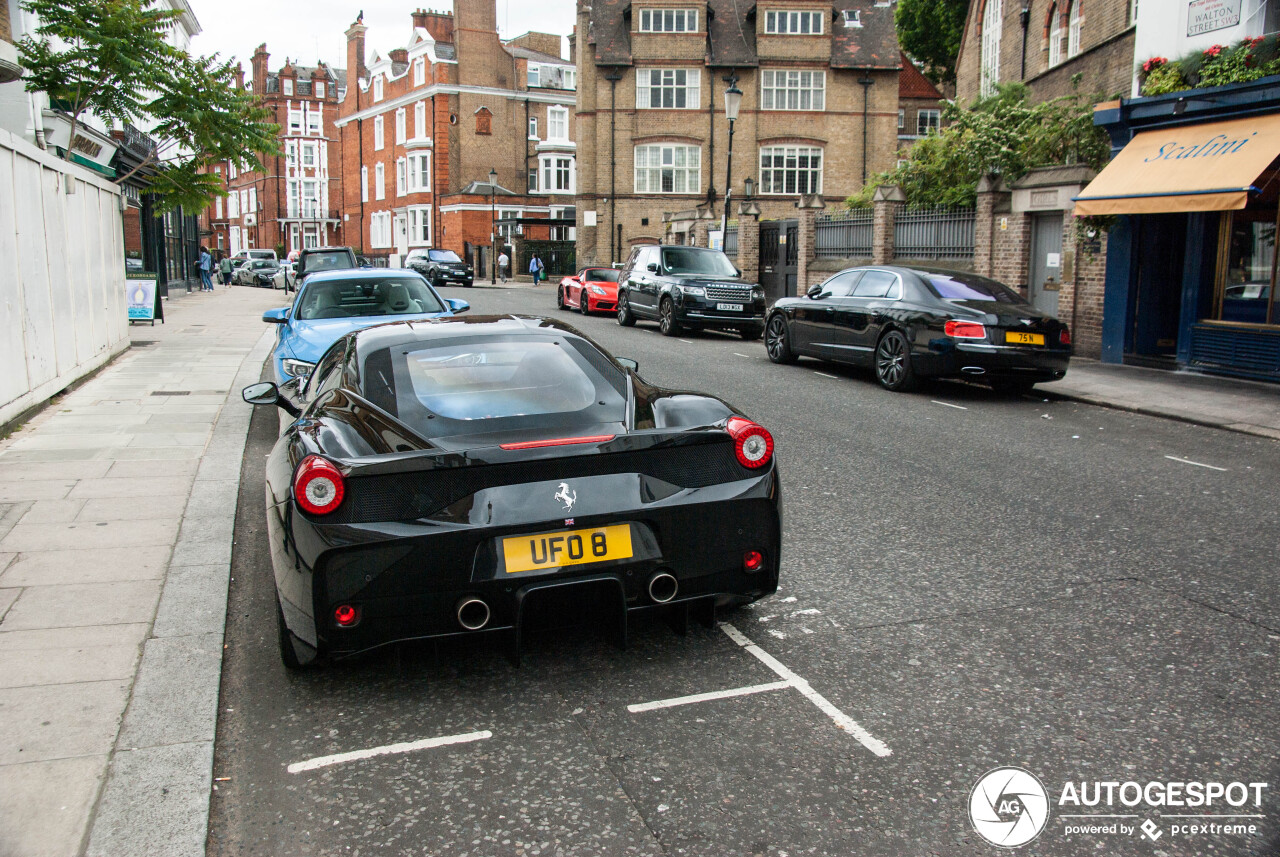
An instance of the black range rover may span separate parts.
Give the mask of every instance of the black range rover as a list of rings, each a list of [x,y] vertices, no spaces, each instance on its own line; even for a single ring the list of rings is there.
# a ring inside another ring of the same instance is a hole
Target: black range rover
[[[634,248],[619,277],[617,320],[620,325],[631,326],[638,319],[656,319],[664,336],[675,336],[684,328],[714,328],[735,331],[746,340],[758,339],[763,331],[766,305],[765,292],[761,286],[741,281],[739,272],[724,253],[716,250],[685,246],[644,245]]]
[[[474,277],[473,268],[451,250],[439,249],[413,250],[406,259],[406,266],[421,274],[435,287],[458,285],[469,287],[473,285]]]

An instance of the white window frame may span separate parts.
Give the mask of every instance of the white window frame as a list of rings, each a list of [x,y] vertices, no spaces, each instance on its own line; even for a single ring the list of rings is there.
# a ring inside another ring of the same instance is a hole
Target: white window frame
[[[431,152],[412,152],[407,157],[408,170],[407,170],[408,193],[431,192]]]
[[[320,204],[320,183],[314,180],[309,179],[301,182],[301,216],[305,218],[314,218],[320,216],[321,211]]]
[[[817,11],[778,10],[765,12],[765,33],[772,35],[823,35],[825,31],[824,25],[825,13]]]
[[[568,108],[560,106],[549,106],[547,111],[548,141],[566,142],[570,140],[569,131],[569,113]]]
[[[215,197],[215,211],[214,220],[223,220],[223,198],[220,196]]]
[[[692,68],[642,68],[636,70],[636,109],[691,110],[700,109],[701,78],[700,69]],[[655,91],[662,103],[653,104]],[[680,103],[683,95],[684,105]],[[678,83],[683,78],[684,84]]]
[[[384,79],[380,72],[374,78],[372,86],[373,90],[373,99],[375,103],[382,100],[384,96]]]
[[[300,196],[300,185],[299,181],[295,179],[288,180],[288,191],[287,214],[290,217],[299,217],[301,209]]]
[[[800,112],[825,112],[825,71],[800,69],[761,69],[760,74],[761,109]]]
[[[395,114],[395,143],[402,145],[406,142],[407,136],[407,115],[406,108],[398,108]]]
[[[1061,63],[1063,59],[1063,44],[1064,34],[1062,24],[1062,18],[1059,5],[1055,4],[1051,9],[1050,17],[1049,54],[1048,63],[1051,68]]]
[[[371,213],[370,220],[370,248],[381,249],[389,248],[393,246],[392,228],[392,214],[388,211]]]
[[[407,191],[407,163],[406,158],[402,157],[396,160],[396,186],[397,196],[404,196]]]
[[[282,84],[282,91],[285,96],[292,96],[294,93],[294,83],[292,78],[283,78],[281,82]]]
[[[361,193],[361,201],[366,204],[369,200],[369,178],[367,166],[362,166],[360,171]]]
[[[759,159],[760,169],[760,193],[764,195],[796,196],[802,194],[821,194],[825,163],[824,150],[820,147],[796,145],[761,146]],[[809,158],[809,163],[801,167],[800,158]],[[815,169],[812,165],[812,159],[816,156],[819,162]],[[777,162],[777,158],[782,158],[781,166]]]
[[[1003,22],[1002,4],[1003,0],[986,0],[981,35],[981,68],[980,92],[983,97],[993,95],[1000,80],[1000,52]]]
[[[319,99],[325,99],[325,83],[321,81],[316,81],[313,85],[314,96]]]
[[[1081,6],[1080,0],[1072,0],[1068,16],[1068,24],[1066,58],[1069,59],[1081,54],[1081,29],[1082,21],[1080,12]]]
[[[288,110],[288,135],[302,136],[304,127],[304,116],[301,107],[295,109],[291,107]]]
[[[898,111],[898,126],[897,126],[900,131],[905,129],[905,108],[899,108]]]
[[[415,59],[413,69],[413,80],[414,86],[422,86],[425,82],[425,57],[419,57]]]
[[[227,219],[237,219],[240,217],[239,202],[239,196],[237,192],[232,190],[227,198]]]
[[[539,88],[541,85],[540,71],[542,66],[531,62],[527,64],[526,81],[526,88]]]
[[[375,200],[382,200],[386,198],[385,166],[381,161],[375,164],[375,182],[374,186]]]
[[[254,212],[258,211],[256,187],[251,187],[249,190],[249,202],[247,211]]]
[[[412,205],[407,207],[407,219],[406,230],[408,247],[432,246],[432,228],[431,205]]]
[[[940,130],[941,110],[936,108],[922,108],[917,110],[916,118],[917,120],[917,136],[927,136],[930,130]]]
[[[701,193],[701,147],[694,145],[660,143],[637,145],[634,151],[634,193],[650,195],[695,194]],[[670,190],[663,190],[664,178],[670,173]]]
[[[374,150],[378,151],[383,149],[385,144],[385,125],[383,115],[375,116],[374,123]]]
[[[560,153],[543,154],[539,157],[541,176],[542,193],[559,195],[574,194],[576,182],[576,160],[573,156]]]
[[[426,130],[427,126],[426,117],[426,101],[417,101],[414,106],[415,112],[415,139],[422,139],[426,137]]]
[[[301,164],[303,167],[314,168],[317,164],[317,159],[316,144],[312,142],[305,142],[301,144]]]
[[[692,8],[669,9],[642,9],[637,16],[637,31],[647,33],[700,33],[698,9]]]
[[[538,132],[538,116],[530,116],[529,121],[528,136],[530,140],[539,140],[540,138]]]
[[[306,134],[310,136],[323,136],[323,117],[321,105],[311,105],[306,115]]]

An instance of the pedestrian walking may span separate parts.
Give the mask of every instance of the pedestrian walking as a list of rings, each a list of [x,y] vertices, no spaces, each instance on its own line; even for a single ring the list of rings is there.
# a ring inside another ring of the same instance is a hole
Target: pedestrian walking
[[[508,274],[509,258],[504,249],[500,254],[498,258],[499,275],[503,284],[506,283]]]
[[[220,252],[219,269],[221,276],[221,280],[226,288],[230,288],[231,278],[233,267],[230,257],[225,254]]]
[[[213,258],[206,246],[200,246],[199,267],[202,284],[202,289],[206,291],[214,292],[211,274],[213,263]]]
[[[539,254],[535,253],[532,258],[529,267],[529,271],[532,275],[534,284],[537,285],[545,276],[545,266],[540,258]]]

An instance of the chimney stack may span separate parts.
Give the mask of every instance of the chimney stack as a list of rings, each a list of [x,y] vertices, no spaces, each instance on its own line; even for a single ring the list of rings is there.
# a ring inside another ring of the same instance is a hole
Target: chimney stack
[[[436,42],[452,43],[454,35],[454,19],[452,13],[429,11],[418,9],[412,15],[414,27],[425,29]]]
[[[345,33],[347,41],[347,68],[351,78],[350,92],[356,90],[355,82],[367,76],[365,44],[365,35],[368,29],[362,22],[356,21]]]
[[[266,82],[268,71],[269,54],[266,48],[266,44],[262,43],[256,49],[251,59],[251,63],[253,82],[253,91],[260,95],[266,93]]]

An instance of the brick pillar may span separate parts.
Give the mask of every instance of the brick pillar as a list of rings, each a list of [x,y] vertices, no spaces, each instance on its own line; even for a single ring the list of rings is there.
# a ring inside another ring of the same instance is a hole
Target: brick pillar
[[[747,282],[758,283],[759,275],[759,217],[742,213],[744,205],[740,205],[738,219],[738,249],[737,266],[742,272],[742,279]]]
[[[797,296],[805,294],[810,285],[809,278],[809,269],[815,258],[815,233],[816,219],[821,210],[826,206],[821,196],[814,195],[803,198],[800,204],[798,232],[797,263]]]
[[[895,258],[894,230],[898,212],[905,203],[905,197],[900,188],[890,185],[883,185],[876,189],[873,198],[873,235],[872,264],[889,264]]]
[[[694,224],[690,232],[690,240],[692,246],[703,248],[709,247],[709,221],[699,219]]]
[[[998,240],[1005,236],[997,236],[999,231],[1007,231],[1011,220],[1009,203],[1010,195],[1005,189],[1001,180],[993,176],[985,176],[979,182],[976,195],[974,250],[974,271],[982,276],[994,276]],[[1002,230],[1000,220],[1005,218]]]

